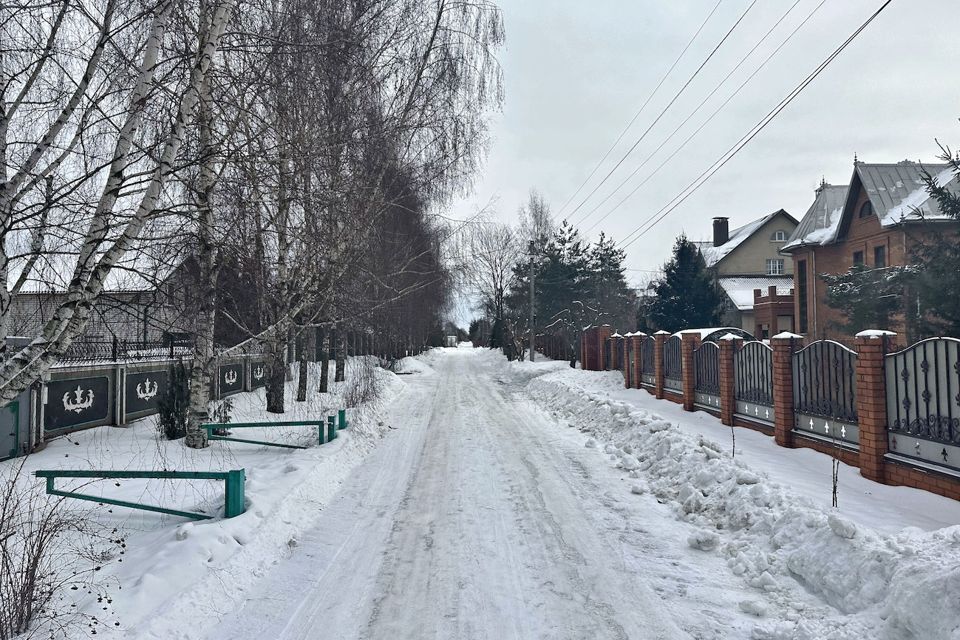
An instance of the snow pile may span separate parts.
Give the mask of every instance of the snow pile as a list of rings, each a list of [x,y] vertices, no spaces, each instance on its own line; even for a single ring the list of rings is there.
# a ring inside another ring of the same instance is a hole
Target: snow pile
[[[577,427],[589,437],[587,444],[619,458],[618,466],[645,480],[646,490],[673,507],[677,517],[697,528],[688,541],[689,547],[723,555],[731,571],[761,593],[770,606],[754,601],[742,603],[741,610],[763,618],[769,610],[779,611],[779,620],[759,620],[753,634],[756,639],[951,638],[960,638],[960,546],[960,526],[930,532],[908,529],[888,536],[854,524],[839,514],[818,507],[733,458],[715,442],[685,433],[659,416],[583,388],[584,372],[568,370],[533,377],[525,388],[536,401],[562,423]],[[808,607],[809,591],[816,594],[823,606]]]

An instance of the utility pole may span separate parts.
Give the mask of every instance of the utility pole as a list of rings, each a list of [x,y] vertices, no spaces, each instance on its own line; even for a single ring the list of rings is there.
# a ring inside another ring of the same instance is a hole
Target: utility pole
[[[530,306],[529,313],[529,360],[534,363],[535,357],[535,328],[534,324],[535,320],[535,267],[534,263],[535,245],[534,241],[530,240],[529,244],[530,264],[529,287]]]

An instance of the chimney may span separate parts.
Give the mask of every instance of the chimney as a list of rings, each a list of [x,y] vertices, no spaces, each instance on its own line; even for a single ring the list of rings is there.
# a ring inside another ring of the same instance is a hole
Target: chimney
[[[729,229],[728,218],[724,217],[715,217],[713,220],[713,246],[718,247],[726,243],[729,239]]]

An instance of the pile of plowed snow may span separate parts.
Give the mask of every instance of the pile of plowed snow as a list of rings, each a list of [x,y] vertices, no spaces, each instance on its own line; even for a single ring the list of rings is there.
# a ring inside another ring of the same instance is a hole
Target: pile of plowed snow
[[[619,458],[618,465],[634,479],[634,492],[651,491],[660,501],[672,505],[678,517],[700,528],[687,542],[691,547],[723,555],[731,571],[758,590],[758,600],[740,604],[744,610],[762,617],[752,635],[759,640],[885,638],[909,639],[960,638],[960,525],[930,532],[910,528],[893,535],[880,534],[844,518],[838,511],[819,507],[732,457],[723,447],[707,439],[685,433],[658,415],[603,396],[582,383],[593,373],[567,369],[541,375],[526,381],[526,391],[559,421],[580,429],[587,437],[586,446],[602,447]],[[813,592],[825,605],[814,610],[802,603],[802,592]],[[503,367],[507,376],[515,366]]]

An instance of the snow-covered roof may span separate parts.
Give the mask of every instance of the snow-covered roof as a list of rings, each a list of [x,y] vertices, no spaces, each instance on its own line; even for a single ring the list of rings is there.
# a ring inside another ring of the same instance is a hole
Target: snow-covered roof
[[[924,170],[936,178],[937,183],[954,193],[960,193],[960,183],[951,166],[944,164],[931,164],[927,165],[906,161],[894,164],[877,164],[857,163],[855,171],[868,195],[875,212],[884,227],[891,226],[905,220],[919,220],[921,216],[926,219],[943,219],[949,217],[940,210],[936,200],[931,198],[923,181]]]
[[[859,183],[866,192],[882,226],[889,227],[904,222],[944,219],[949,218],[940,208],[936,200],[930,197],[923,179],[924,171],[932,175],[941,186],[945,186],[951,193],[960,194],[960,179],[949,164],[925,164],[907,161],[892,164],[856,163],[850,185],[821,185],[814,202],[783,248],[788,250],[807,245],[826,245],[838,241],[845,211],[849,217],[860,191],[851,187]]]
[[[751,310],[754,306],[754,289],[761,289],[765,296],[769,286],[776,286],[778,295],[788,295],[793,287],[793,281],[792,276],[733,276],[718,278],[718,283],[739,311]]]
[[[827,244],[835,240],[847,195],[848,185],[841,185],[821,184],[816,193],[816,198],[782,249],[787,250],[804,245],[820,245]]]
[[[713,242],[696,242],[707,266],[713,267],[738,247],[768,222],[780,214],[790,217],[785,211],[781,209],[733,230],[729,234],[729,240],[720,246],[713,246]]]

